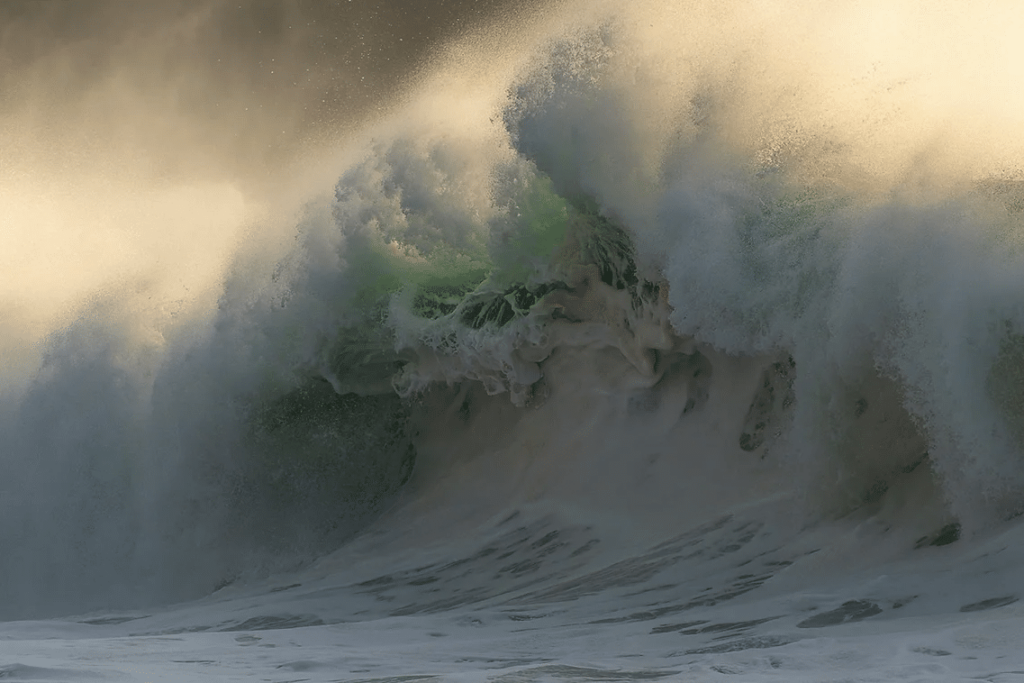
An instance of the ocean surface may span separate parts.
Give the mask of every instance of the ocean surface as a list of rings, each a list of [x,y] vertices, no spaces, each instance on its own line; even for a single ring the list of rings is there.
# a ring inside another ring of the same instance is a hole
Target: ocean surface
[[[316,3],[9,3],[0,13],[0,680],[20,681],[276,681],[567,683],[598,681],[1024,681],[1024,89],[1024,11],[1017,2],[812,1],[358,2]]]

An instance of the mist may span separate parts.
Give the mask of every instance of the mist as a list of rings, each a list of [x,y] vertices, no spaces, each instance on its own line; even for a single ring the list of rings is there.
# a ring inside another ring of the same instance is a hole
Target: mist
[[[245,565],[259,565],[274,507],[309,499],[308,487],[284,503],[255,504],[260,520],[240,511],[242,499],[283,496],[255,481],[245,455],[253,450],[236,397],[252,389],[250,360],[288,374],[288,353],[252,345],[267,314],[257,308],[280,275],[279,261],[294,248],[304,225],[331,233],[330,197],[343,164],[346,141],[402,103],[404,94],[418,87],[447,45],[496,24],[524,21],[541,3],[473,2],[244,2],[10,2],[0,4],[0,291],[0,426],[4,434],[0,503],[9,522],[0,535],[13,552],[3,564],[0,597],[4,617],[186,598],[209,592]],[[364,493],[325,488],[314,504],[271,535],[291,541]],[[362,447],[378,461],[358,460],[333,479],[361,487],[372,473],[387,487],[402,473],[378,452],[394,436],[383,431]],[[328,396],[318,411],[341,410],[321,428],[343,430],[364,407],[336,406]],[[300,447],[278,434],[264,450],[281,454]],[[320,530],[337,541],[365,515],[361,507],[347,528]],[[306,312],[330,325],[331,310]],[[308,472],[290,486],[316,486]],[[391,447],[399,465],[405,442]]]
[[[367,119],[391,108],[401,93],[416,85],[434,52],[452,40],[494,22],[523,16],[540,3],[505,3],[492,0],[448,2],[262,2],[71,3],[55,1],[0,3],[0,266],[5,274],[0,289],[0,364],[7,369],[4,390],[23,383],[38,362],[44,336],[72,319],[97,296],[133,290],[166,302],[198,301],[207,308],[240,241],[253,243],[257,222],[266,230],[270,208],[289,211],[336,180],[339,145]]]

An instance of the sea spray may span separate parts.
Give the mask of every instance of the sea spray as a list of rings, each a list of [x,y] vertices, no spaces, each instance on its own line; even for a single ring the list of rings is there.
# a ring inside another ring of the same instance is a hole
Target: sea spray
[[[897,501],[921,501],[922,519],[983,534],[1019,511],[1024,483],[1020,461],[1021,205],[1019,102],[1011,96],[1017,49],[1012,30],[990,37],[970,12],[946,3],[952,21],[870,3],[840,10],[817,3],[765,4],[747,13],[700,1],[672,8],[645,2],[626,7],[605,2],[550,16],[550,27],[486,63],[472,63],[473,39],[436,54],[420,91],[412,87],[385,119],[350,140],[330,174],[335,193],[311,199],[302,211],[253,212],[230,191],[224,233],[274,243],[257,257],[210,258],[195,309],[164,306],[176,288],[148,289],[144,277],[85,303],[49,339],[47,360],[3,420],[11,436],[4,458],[4,542],[20,550],[2,564],[12,615],[161,602],[200,595],[228,582],[309,561],[360,529],[407,487],[444,478],[444,458],[410,456],[421,437],[405,425],[429,423],[432,411],[473,424],[476,405],[499,416],[477,431],[520,446],[512,476],[502,493],[514,498],[567,490],[596,507],[625,480],[638,487],[619,497],[637,509],[688,492],[667,526],[710,514],[720,501],[759,500],[767,489],[805,499],[810,522]],[[998,70],[961,57],[990,42],[1007,53]],[[525,442],[513,438],[525,414],[535,421]],[[887,27],[913,27],[907,42]],[[479,458],[497,457],[478,439]]]

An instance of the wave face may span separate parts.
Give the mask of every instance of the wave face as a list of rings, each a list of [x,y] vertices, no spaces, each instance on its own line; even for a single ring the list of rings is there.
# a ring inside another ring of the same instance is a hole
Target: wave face
[[[257,210],[234,189],[189,187],[166,200],[176,206],[204,198],[230,215],[211,229],[252,237],[213,240],[201,296],[177,299],[155,284],[107,285],[47,334],[43,358],[4,387],[0,509],[0,569],[0,616],[7,619],[149,607],[239,588],[285,572],[352,582],[352,593],[399,606],[372,618],[444,613],[496,604],[507,610],[593,599],[585,609],[597,624],[647,622],[648,605],[626,589],[652,591],[662,570],[711,577],[734,551],[762,570],[729,574],[716,597],[675,601],[676,612],[714,606],[763,587],[784,596],[800,587],[782,571],[820,549],[825,531],[856,521],[896,529],[870,556],[889,572],[916,552],[985,541],[1016,526],[1024,507],[1024,142],[1019,11],[1010,2],[980,10],[962,5],[766,3],[734,9],[719,3],[634,2],[555,7],[516,31],[501,23],[433,52],[416,85],[331,155],[333,192],[298,191]],[[882,597],[861,596],[793,623],[802,630],[859,621],[900,608],[909,579]],[[679,656],[722,654],[702,620],[657,626],[704,640]],[[822,560],[799,577],[840,584],[844,566]],[[798,637],[768,633],[750,637],[749,648],[783,647]],[[915,603],[918,617],[950,606],[930,596]],[[325,615],[265,628],[323,625]],[[317,606],[342,621],[352,605]],[[963,610],[993,596],[964,595]],[[691,577],[667,588],[699,590]],[[140,282],[166,277],[155,265]],[[184,230],[173,243],[203,240]]]

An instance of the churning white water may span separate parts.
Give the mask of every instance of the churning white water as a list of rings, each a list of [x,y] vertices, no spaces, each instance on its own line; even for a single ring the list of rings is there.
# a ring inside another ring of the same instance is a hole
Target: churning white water
[[[1012,681],[1024,676],[1021,562],[1024,556],[1024,97],[1024,14],[1014,3],[636,2],[491,11],[414,53],[386,47],[399,28],[349,19],[344,39],[376,46],[342,64],[352,116],[312,127],[286,98],[212,79],[209,64],[190,57],[159,85],[139,76],[168,67],[126,38],[76,72],[77,42],[23,65],[0,117],[0,241],[3,383],[0,387],[0,677],[14,680],[533,681],[740,680],[829,681]],[[228,10],[217,5],[176,16],[147,35],[156,56],[196,37]],[[259,66],[304,83],[299,39],[282,32]],[[363,65],[404,53],[406,69],[357,102]],[[273,25],[309,33],[314,22],[294,8]],[[65,101],[41,83],[57,74],[76,87]],[[442,10],[409,2],[406,21]]]

